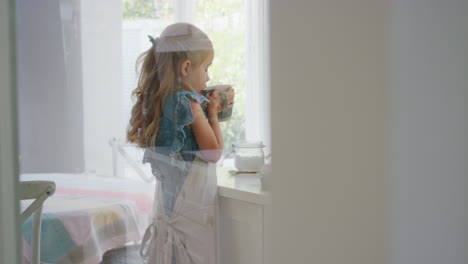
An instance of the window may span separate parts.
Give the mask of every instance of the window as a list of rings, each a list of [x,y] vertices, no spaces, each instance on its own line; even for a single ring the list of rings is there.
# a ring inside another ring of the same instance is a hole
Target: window
[[[167,25],[177,22],[186,22],[194,24],[208,34],[213,43],[215,51],[215,57],[210,70],[211,81],[207,85],[226,84],[232,84],[236,89],[236,104],[233,111],[233,116],[230,121],[221,123],[222,130],[225,143],[225,152],[229,152],[234,141],[243,140],[263,140],[269,147],[269,113],[268,108],[269,96],[266,75],[266,37],[267,27],[266,18],[266,0],[253,1],[235,0],[205,0],[201,1],[185,0],[122,0],[122,31],[123,91],[122,98],[124,106],[122,110],[124,120],[129,120],[132,103],[130,99],[132,90],[136,87],[136,81],[135,62],[138,55],[149,48],[151,44],[148,40],[148,35],[158,36]]]

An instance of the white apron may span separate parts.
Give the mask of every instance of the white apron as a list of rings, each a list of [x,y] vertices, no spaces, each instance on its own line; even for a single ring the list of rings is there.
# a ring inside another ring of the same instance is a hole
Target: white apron
[[[179,193],[175,203],[172,215],[169,218],[164,211],[164,207],[161,184],[158,180],[155,198],[155,216],[153,222],[148,228],[143,238],[141,254],[148,258],[148,264],[171,264],[172,255],[175,254],[176,264],[217,264],[217,217],[218,213],[217,192],[217,184],[215,164],[210,164],[196,156],[193,162],[189,172]],[[147,252],[144,252],[148,241]],[[167,156],[160,161],[167,159]]]

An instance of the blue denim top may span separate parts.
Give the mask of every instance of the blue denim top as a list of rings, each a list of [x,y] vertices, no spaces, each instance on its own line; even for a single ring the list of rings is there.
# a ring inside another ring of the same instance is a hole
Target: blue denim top
[[[194,92],[181,91],[168,96],[163,106],[160,123],[160,128],[156,138],[156,148],[146,148],[143,159],[143,163],[150,163],[153,175],[161,182],[165,211],[169,217],[174,209],[176,199],[188,174],[192,163],[199,150],[195,137],[188,125],[192,123],[194,119],[191,109],[191,101],[196,101],[204,106],[209,100],[204,96]],[[168,159],[160,160],[156,159],[153,153],[163,154]],[[173,159],[176,159],[175,163]]]

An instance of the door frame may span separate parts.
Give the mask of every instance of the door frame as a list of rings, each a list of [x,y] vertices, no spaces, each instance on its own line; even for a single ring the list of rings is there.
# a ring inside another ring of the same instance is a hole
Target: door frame
[[[18,181],[19,169],[18,159],[19,155],[18,148],[17,105],[16,94],[16,65],[15,56],[16,52],[15,45],[15,0],[0,0],[0,263],[21,263],[20,226],[18,223],[19,217],[19,199],[17,199],[19,185]]]

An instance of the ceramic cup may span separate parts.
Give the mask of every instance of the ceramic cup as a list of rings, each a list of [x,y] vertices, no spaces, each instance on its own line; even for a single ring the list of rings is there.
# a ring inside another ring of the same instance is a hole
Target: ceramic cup
[[[227,94],[226,92],[233,86],[229,85],[214,85],[216,86],[211,86],[206,88],[202,90],[202,93],[205,97],[209,98],[212,92],[213,92],[218,89],[222,89],[219,93],[219,94],[223,100],[223,106],[222,111],[218,113],[218,118],[220,122],[222,121],[226,121],[230,119],[232,115],[232,112],[233,108],[228,108],[229,103]]]

